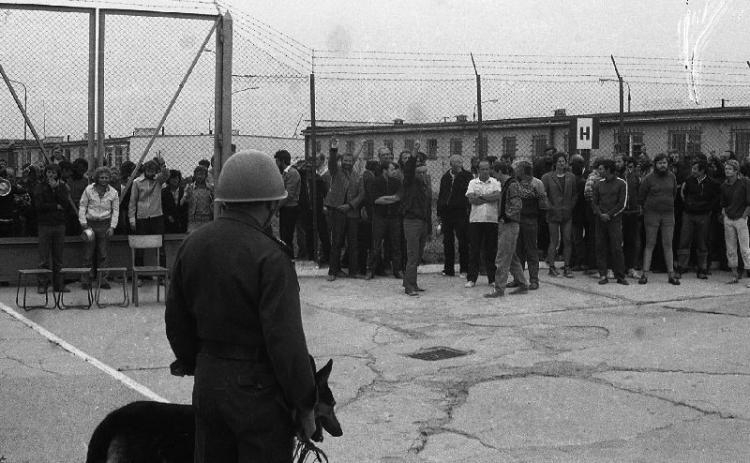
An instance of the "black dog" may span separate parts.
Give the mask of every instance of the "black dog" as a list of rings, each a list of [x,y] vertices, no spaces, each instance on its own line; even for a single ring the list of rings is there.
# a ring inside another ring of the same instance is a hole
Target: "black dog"
[[[131,403],[111,412],[95,429],[88,446],[86,463],[184,463],[193,461],[195,430],[195,415],[192,405],[172,404],[150,401],[140,401]],[[342,435],[341,426],[334,412],[335,400],[328,384],[328,379],[332,369],[332,359],[314,375],[318,393],[318,400],[315,407],[316,430],[311,439],[318,442],[323,440],[323,429],[336,438]],[[315,372],[315,364],[311,357],[312,368]]]

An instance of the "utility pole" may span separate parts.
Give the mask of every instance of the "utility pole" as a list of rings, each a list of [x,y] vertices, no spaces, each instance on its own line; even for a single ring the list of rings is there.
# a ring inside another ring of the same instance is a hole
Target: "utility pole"
[[[476,80],[477,104],[476,102],[477,110],[477,152],[479,159],[484,159],[485,155],[482,137],[482,112],[481,89],[481,76],[478,74],[474,58],[471,52],[470,55],[475,74]]]
[[[625,134],[624,131],[624,96],[623,79],[619,72],[613,55],[611,55],[611,60],[613,64],[619,83],[619,127],[618,140],[619,150],[624,153],[624,142],[623,142]]]

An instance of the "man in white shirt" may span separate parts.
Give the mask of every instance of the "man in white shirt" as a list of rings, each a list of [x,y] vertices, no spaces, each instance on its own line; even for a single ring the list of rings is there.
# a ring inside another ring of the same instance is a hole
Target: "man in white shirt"
[[[110,170],[106,167],[100,167],[95,170],[93,177],[94,182],[86,187],[81,197],[78,214],[82,230],[91,229],[95,237],[86,243],[85,256],[85,266],[92,268],[89,277],[82,280],[82,287],[87,288],[90,284],[90,279],[96,275],[97,269],[105,266],[107,260],[109,239],[117,226],[119,217],[119,196],[117,190],[110,186]],[[109,289],[110,286],[105,277],[101,285],[102,289]],[[96,259],[93,258],[96,252]]]
[[[489,285],[493,286],[496,272],[495,257],[497,253],[498,229],[498,202],[501,196],[501,185],[495,178],[490,175],[491,169],[489,161],[481,160],[478,166],[478,177],[469,182],[466,195],[471,205],[468,233],[469,237],[469,263],[466,288],[474,287],[478,278],[480,253],[483,252]]]

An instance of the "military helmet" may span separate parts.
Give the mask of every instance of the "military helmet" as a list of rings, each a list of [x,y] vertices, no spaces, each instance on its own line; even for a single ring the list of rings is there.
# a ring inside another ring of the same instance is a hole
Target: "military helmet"
[[[233,203],[244,202],[256,202],[281,200],[287,197],[283,179],[276,163],[268,154],[255,150],[244,150],[235,153],[222,165],[216,189],[216,201]]]

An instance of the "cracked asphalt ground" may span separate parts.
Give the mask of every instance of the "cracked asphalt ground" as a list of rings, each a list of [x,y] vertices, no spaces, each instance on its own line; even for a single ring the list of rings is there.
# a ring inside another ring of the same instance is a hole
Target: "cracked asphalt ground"
[[[540,290],[494,300],[481,297],[489,290],[482,276],[476,288],[464,289],[462,279],[439,276],[439,267],[426,267],[419,282],[427,291],[417,298],[405,296],[397,279],[324,281],[323,272],[299,267],[303,315],[310,351],[320,363],[331,357],[335,361],[331,380],[344,437],[327,439],[321,444],[332,462],[363,462],[632,461],[653,462],[750,461],[750,290],[743,285],[726,285],[727,275],[717,271],[705,282],[687,274],[678,288],[667,284],[665,274],[654,274],[646,286],[597,285],[597,280],[576,272],[576,279],[542,277]],[[0,316],[0,418],[0,453],[7,463],[82,461],[91,431],[108,411],[143,396],[52,343],[3,312]],[[173,402],[189,402],[192,379],[170,377],[167,366],[173,358],[163,333],[163,304],[149,303],[139,307],[95,309],[88,311],[34,311],[23,314],[54,334]],[[468,355],[434,361],[418,360],[407,355],[440,346],[460,350]],[[14,290],[0,290],[0,301],[13,307]],[[153,287],[142,287],[142,300],[155,301]]]

